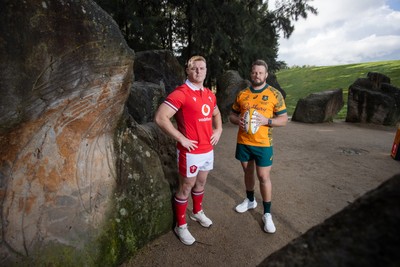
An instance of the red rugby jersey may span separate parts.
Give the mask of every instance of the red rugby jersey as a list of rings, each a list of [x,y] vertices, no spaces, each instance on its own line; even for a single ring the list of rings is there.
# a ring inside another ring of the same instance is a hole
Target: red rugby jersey
[[[213,129],[212,122],[212,115],[216,105],[216,98],[212,91],[207,88],[200,89],[192,87],[189,87],[190,82],[187,81],[186,83],[178,87],[168,95],[164,102],[176,111],[175,117],[179,131],[186,137],[191,140],[196,140],[198,148],[189,152],[195,154],[206,153],[212,150],[214,148],[211,144],[211,137]],[[178,141],[177,148],[182,151],[188,151]]]

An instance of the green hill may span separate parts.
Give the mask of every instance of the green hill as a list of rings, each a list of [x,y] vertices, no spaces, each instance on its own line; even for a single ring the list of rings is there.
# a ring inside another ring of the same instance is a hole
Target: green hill
[[[297,102],[300,99],[307,96],[312,93],[341,88],[343,91],[343,96],[345,104],[341,111],[340,111],[336,119],[345,119],[347,111],[347,106],[348,88],[357,78],[366,78],[368,72],[378,72],[388,76],[391,80],[391,84],[399,88],[400,88],[400,60],[393,61],[386,61],[354,64],[319,67],[301,67],[281,70],[276,73],[278,81],[287,94],[286,99],[286,103],[289,116],[293,115]]]

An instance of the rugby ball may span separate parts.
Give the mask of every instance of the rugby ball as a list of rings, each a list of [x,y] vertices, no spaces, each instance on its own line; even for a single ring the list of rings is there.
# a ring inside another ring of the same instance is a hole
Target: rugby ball
[[[248,134],[254,134],[258,131],[259,127],[256,118],[259,113],[255,109],[251,108],[244,113],[243,117],[245,129]]]

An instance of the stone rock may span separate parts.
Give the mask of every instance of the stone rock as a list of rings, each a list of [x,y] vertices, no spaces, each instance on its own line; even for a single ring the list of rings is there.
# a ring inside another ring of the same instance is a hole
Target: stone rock
[[[159,176],[163,177],[167,181],[169,185],[168,187],[172,189],[172,191],[176,189],[177,184],[178,172],[176,165],[177,160],[176,147],[176,141],[164,133],[156,124],[152,122],[144,124],[139,125],[139,124],[130,120],[130,125],[129,127],[138,137],[140,139],[150,147],[155,150],[159,158],[161,166],[164,174]]]
[[[322,223],[314,227],[279,250],[270,255],[257,266],[272,267],[283,266],[287,267],[296,266],[358,266],[363,267],[386,266],[400,266],[400,243],[399,239],[400,233],[400,205],[400,173],[388,180],[375,189],[367,193],[345,208]]]
[[[390,84],[390,78],[382,74],[369,72],[366,78],[358,78],[349,88],[347,108],[346,122],[356,122],[377,124],[384,125],[396,125],[400,120],[400,89],[395,87]]]
[[[115,146],[117,158],[116,164],[117,176],[117,184],[115,191],[114,209],[110,215],[110,223],[104,228],[108,233],[102,237],[106,242],[99,243],[113,242],[105,248],[99,256],[100,263],[95,266],[117,266],[109,259],[116,258],[120,263],[134,255],[137,250],[153,239],[170,230],[173,220],[173,211],[171,203],[172,196],[171,189],[177,179],[175,148],[170,139],[153,123],[140,125],[127,115],[118,128],[115,140],[117,141]]]
[[[145,243],[171,228],[172,221],[170,181],[177,175],[167,166],[174,160],[173,153],[168,150],[170,140],[148,125],[139,125],[135,122],[127,123],[129,117],[124,111],[133,80],[133,66],[135,55],[127,44],[113,19],[92,1],[43,1],[34,0],[30,1],[5,1],[1,2],[0,31],[0,75],[0,183],[1,219],[0,266],[115,266]]]
[[[166,50],[151,50],[147,51],[141,51],[136,53],[134,69],[135,81],[142,81],[149,82],[160,85],[160,86],[165,88],[166,93],[168,94],[178,86],[182,84],[185,80],[186,75],[184,69],[173,55],[172,51]]]
[[[391,79],[387,76],[383,74],[375,72],[368,72],[367,75],[368,79],[371,83],[373,86],[373,88],[378,89],[381,87],[381,84],[389,84],[391,83]]]
[[[238,71],[228,70],[221,75],[217,80],[217,90],[216,95],[217,99],[217,103],[221,113],[222,120],[224,123],[229,121],[229,115],[232,108],[232,105],[235,100],[236,96],[239,91],[244,89],[249,86],[250,86],[250,82],[248,80],[244,80],[240,75]]]
[[[326,122],[334,120],[333,119],[341,109],[344,105],[342,89],[337,89],[335,90],[329,90],[321,92],[313,93],[304,98],[300,99],[297,103],[292,119],[294,121],[309,123],[319,123]]]
[[[161,85],[148,82],[134,82],[132,85],[130,94],[128,99],[127,106],[129,113],[135,120],[137,123],[141,124],[153,121],[155,113],[158,107],[162,102],[166,96],[165,88]]]

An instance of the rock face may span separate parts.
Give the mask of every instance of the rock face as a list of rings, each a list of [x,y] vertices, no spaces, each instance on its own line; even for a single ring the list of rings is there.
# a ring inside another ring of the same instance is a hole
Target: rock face
[[[308,96],[299,100],[297,103],[292,119],[294,121],[309,123],[319,123],[326,122],[334,120],[333,119],[341,109],[344,105],[342,89],[338,89],[334,90],[330,90],[311,94]]]
[[[157,154],[160,159],[164,174],[160,176],[166,179],[173,191],[176,186],[178,175],[176,165],[176,142],[161,132],[153,122],[155,113],[159,106],[164,100],[167,94],[183,83],[185,79],[184,70],[180,65],[178,61],[173,55],[171,51],[161,50],[137,52],[135,59],[135,80],[132,85],[127,103],[127,107],[129,114],[140,126],[134,126],[142,134],[142,138],[157,151]]]
[[[387,125],[396,125],[396,123],[400,121],[400,89],[395,87],[390,84],[390,78],[382,74],[371,72],[367,74],[367,78],[359,78],[349,87],[348,102],[348,106],[346,118],[346,122],[354,122],[369,123]]]
[[[178,61],[173,55],[171,51],[163,50],[153,50],[149,51],[144,51],[136,53],[134,70],[135,72],[135,81],[132,86],[130,95],[127,104],[129,113],[138,123],[142,124],[148,122],[152,122],[155,114],[155,112],[166,96],[168,94],[178,86],[184,83],[185,78],[184,74],[184,70],[180,65]]]
[[[153,121],[155,113],[158,107],[162,102],[166,96],[165,88],[161,85],[156,84],[149,82],[142,81],[140,82],[134,82],[131,88],[131,92],[128,99],[127,106],[129,114],[134,118],[136,122],[142,124]]]
[[[229,121],[229,115],[232,108],[232,105],[235,100],[236,96],[239,91],[244,89],[250,85],[249,81],[243,79],[240,75],[238,71],[230,70],[223,73],[217,80],[217,91],[216,95],[217,99],[217,103],[221,113],[222,120],[224,123]]]
[[[170,186],[164,175],[174,176],[169,169],[164,167],[160,150],[168,141],[155,128],[139,126],[127,116],[122,116],[133,80],[134,52],[128,48],[115,22],[92,1],[36,1],[6,1],[1,2],[0,31],[0,74],[0,184],[1,220],[0,265],[63,266],[113,266],[150,239],[170,228],[172,215],[170,204]]]
[[[149,51],[141,51],[136,53],[134,71],[135,77],[135,81],[144,81],[153,83],[165,88],[166,93],[168,94],[174,90],[177,86],[181,85],[184,81],[186,76],[185,71],[173,55],[172,51],[162,50],[153,50]]]
[[[393,177],[374,190],[367,193],[350,205],[321,224],[314,227],[265,259],[259,266],[271,267],[276,266],[357,266],[363,267],[384,266],[400,266],[400,258],[398,254],[400,250],[400,243],[399,239],[400,233],[400,205],[400,174]]]
[[[173,212],[171,202],[171,190],[177,181],[176,150],[171,139],[166,135],[153,123],[141,125],[136,122],[129,116],[125,116],[118,128],[115,147],[117,158],[116,164],[117,174],[117,185],[115,189],[113,210],[108,217],[110,223],[102,229],[107,232],[99,243],[104,246],[101,250],[95,266],[112,266],[116,263],[120,264],[131,256],[140,248],[153,239],[170,230],[173,219]]]

